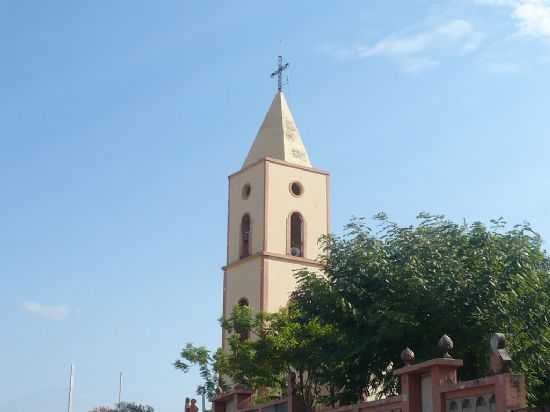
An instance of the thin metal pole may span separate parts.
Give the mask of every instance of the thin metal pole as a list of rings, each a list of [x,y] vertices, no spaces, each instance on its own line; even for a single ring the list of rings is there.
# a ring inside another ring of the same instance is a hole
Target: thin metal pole
[[[68,404],[67,411],[70,412],[71,412],[72,408],[72,396],[74,379],[73,378],[74,370],[74,366],[72,363],[70,368],[69,385]]]
[[[202,396],[202,412],[206,412],[205,394],[203,391]]]
[[[120,409],[121,398],[122,390],[122,372],[120,372],[119,377],[119,384],[118,399],[118,403]]]

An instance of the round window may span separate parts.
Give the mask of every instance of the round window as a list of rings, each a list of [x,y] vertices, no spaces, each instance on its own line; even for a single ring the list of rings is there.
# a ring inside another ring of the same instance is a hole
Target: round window
[[[290,187],[292,195],[298,196],[302,195],[303,191],[303,186],[298,182],[293,182]]]
[[[243,199],[246,199],[250,196],[251,192],[251,185],[248,183],[247,183],[243,186],[242,191],[242,195]]]

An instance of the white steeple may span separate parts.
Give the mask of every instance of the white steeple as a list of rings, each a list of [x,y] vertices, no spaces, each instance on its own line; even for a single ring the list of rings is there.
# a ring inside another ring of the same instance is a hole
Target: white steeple
[[[278,91],[275,96],[243,165],[245,167],[254,163],[259,160],[267,157],[281,160],[295,164],[308,167],[312,167],[308,155],[283,92]]]

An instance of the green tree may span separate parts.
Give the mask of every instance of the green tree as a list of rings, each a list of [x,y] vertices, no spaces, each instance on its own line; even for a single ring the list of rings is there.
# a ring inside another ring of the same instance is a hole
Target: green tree
[[[490,229],[481,223],[456,224],[439,215],[419,214],[417,226],[402,227],[388,220],[383,213],[376,217],[377,231],[367,226],[364,219],[356,219],[346,227],[345,235],[324,238],[323,276],[304,271],[298,274],[299,285],[292,298],[293,303],[307,319],[314,318],[335,329],[343,338],[338,357],[342,363],[330,377],[329,383],[339,388],[335,398],[344,403],[358,400],[361,394],[371,394],[382,385],[387,393],[396,391],[396,381],[388,371],[389,365],[400,365],[399,353],[406,346],[410,346],[420,360],[438,356],[435,342],[446,332],[455,340],[454,356],[465,360],[465,366],[460,372],[462,379],[480,377],[488,372],[488,339],[491,332],[507,333],[516,370],[525,374],[528,380],[530,401],[535,405],[550,401],[550,260],[543,250],[541,238],[526,223],[506,230],[503,220],[492,221]]]
[[[308,410],[312,410],[317,404],[325,399],[325,388],[333,389],[329,383],[331,368],[331,352],[339,346],[340,335],[335,334],[335,328],[330,325],[323,325],[317,318],[306,318],[293,304],[273,314],[260,313],[254,316],[248,307],[236,306],[229,319],[222,322],[223,327],[229,334],[229,349],[221,358],[220,368],[233,379],[266,396],[279,396],[285,393],[288,379],[291,375],[295,377],[294,385],[296,393]]]
[[[121,403],[115,405],[114,407],[102,406],[96,408],[89,412],[154,412],[154,408],[150,406],[134,403],[121,402]]]
[[[222,326],[228,333],[228,351],[219,350],[213,355],[204,348],[186,347],[182,353],[183,364],[175,365],[186,372],[192,364],[199,366],[211,398],[215,393],[214,388],[222,386],[220,377],[225,376],[254,390],[259,398],[282,395],[289,372],[296,375],[296,392],[310,411],[317,405],[351,404],[367,395],[396,393],[398,384],[390,370],[400,364],[399,354],[406,345],[414,350],[419,361],[439,356],[436,344],[440,336],[448,333],[455,341],[454,357],[464,359],[465,366],[460,371],[461,380],[476,378],[488,374],[488,338],[494,332],[506,333],[515,370],[527,376],[530,402],[535,405],[550,403],[550,259],[543,249],[541,237],[526,223],[507,229],[502,219],[492,221],[490,228],[478,222],[471,224],[456,224],[442,217],[422,213],[416,225],[403,227],[391,222],[383,213],[375,216],[376,228],[369,227],[364,219],[356,219],[346,226],[343,236],[331,236],[323,239],[322,274],[304,270],[297,273],[298,286],[286,308],[277,313],[253,315],[248,307],[237,306],[229,318],[222,320]]]
[[[222,354],[221,348],[217,352],[212,353],[204,346],[197,347],[189,342],[180,353],[180,358],[174,362],[174,366],[185,373],[189,372],[192,366],[198,366],[203,383],[198,385],[196,393],[200,396],[205,395],[209,401],[213,401],[217,393],[225,391],[229,388],[224,382],[220,373],[219,359]]]
[[[334,334],[334,327],[321,325],[317,319],[305,319],[298,311],[291,308],[283,309],[277,313],[263,313],[253,314],[249,307],[237,305],[228,318],[221,320],[222,326],[228,333],[228,350],[224,352],[220,348],[213,356],[205,347],[198,347],[188,344],[181,353],[181,359],[175,362],[175,366],[186,373],[193,364],[200,368],[204,383],[199,386],[199,391],[204,387],[223,387],[220,377],[224,376],[254,391],[254,401],[260,402],[285,395],[289,376],[295,376],[295,392],[308,409],[312,410],[319,401],[324,398],[321,393],[322,385],[327,382],[330,371],[328,357],[331,348],[339,346],[336,341],[341,338]],[[215,395],[216,391],[211,391],[208,396],[211,400]]]

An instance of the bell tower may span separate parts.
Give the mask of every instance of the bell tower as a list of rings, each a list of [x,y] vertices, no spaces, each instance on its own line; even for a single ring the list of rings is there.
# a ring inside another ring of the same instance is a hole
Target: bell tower
[[[303,268],[316,269],[320,267],[317,259],[321,252],[318,243],[320,237],[329,233],[329,173],[313,168],[283,92],[279,90],[273,100],[241,169],[229,177],[227,260],[224,270],[223,315],[228,316],[236,304],[247,304],[255,311],[273,312],[286,305],[295,285],[294,271]]]

